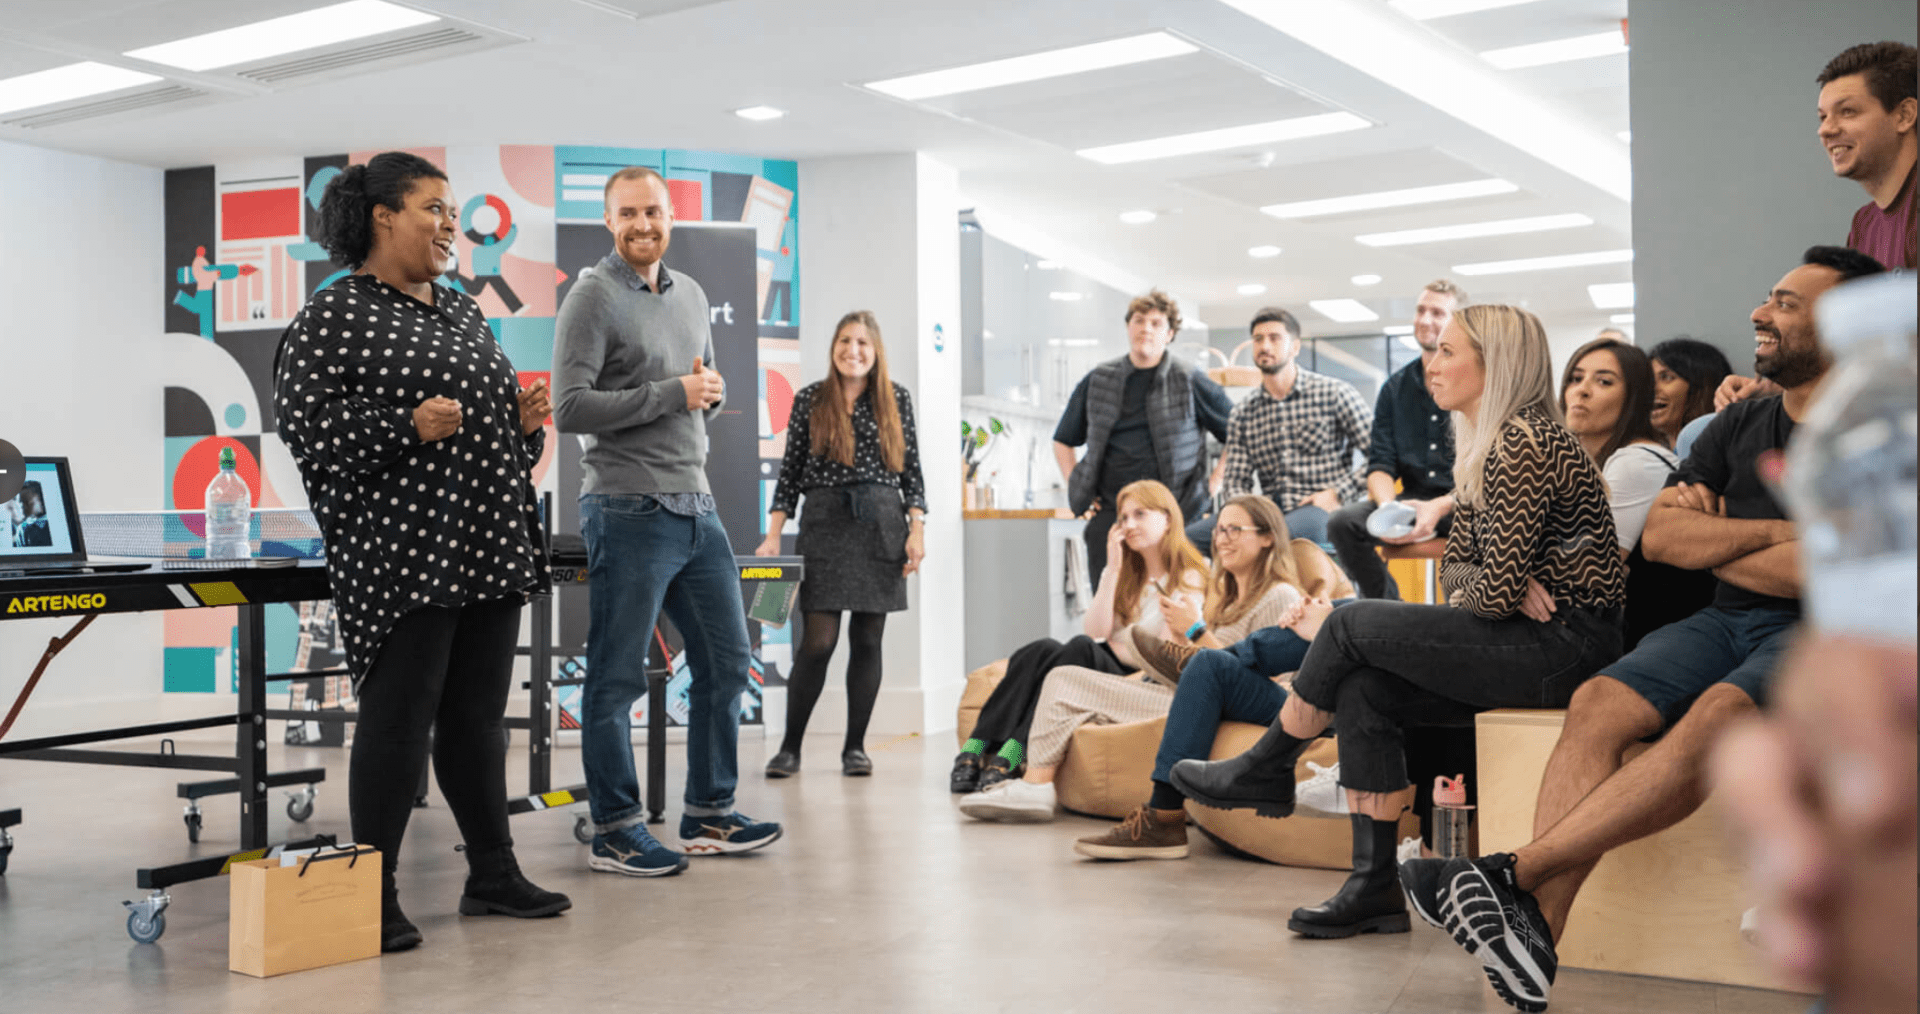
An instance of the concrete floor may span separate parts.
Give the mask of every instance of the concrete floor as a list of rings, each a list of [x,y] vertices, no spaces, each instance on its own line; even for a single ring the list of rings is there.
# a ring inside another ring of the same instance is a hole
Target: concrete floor
[[[1345,874],[1285,868],[1229,857],[1198,836],[1188,861],[1098,865],[1075,857],[1069,843],[1103,824],[1074,816],[1040,826],[978,825],[959,816],[943,786],[953,750],[951,735],[872,742],[875,778],[842,779],[832,737],[814,739],[801,777],[770,783],[758,774],[771,745],[744,740],[741,810],[787,823],[787,837],[760,855],[697,860],[681,877],[637,881],[588,871],[567,812],[515,817],[521,863],[540,885],[570,893],[576,907],[555,920],[464,919],[453,912],[465,870],[452,820],[441,804],[416,812],[402,867],[403,899],[427,941],[415,952],[259,981],[227,970],[227,895],[220,880],[177,886],[163,939],[141,946],[126,937],[120,899],[135,898],[133,868],[236,847],[233,799],[212,800],[201,845],[187,845],[170,772],[22,762],[0,762],[0,807],[25,809],[9,871],[0,880],[0,1010],[11,1012],[260,1011],[544,1011],[601,1007],[620,1011],[847,1012],[1144,1011],[1505,1012],[1474,962],[1416,918],[1413,933],[1342,941],[1305,941],[1283,928],[1290,908],[1324,900]],[[1810,1005],[1804,996],[1567,970],[1560,974],[1552,1011],[1798,1014]],[[343,750],[274,748],[274,766],[327,766],[315,817],[291,832],[346,831]],[[562,752],[558,777],[577,773],[577,751]],[[681,785],[681,747],[673,746],[669,786]],[[276,792],[273,834],[290,831]]]

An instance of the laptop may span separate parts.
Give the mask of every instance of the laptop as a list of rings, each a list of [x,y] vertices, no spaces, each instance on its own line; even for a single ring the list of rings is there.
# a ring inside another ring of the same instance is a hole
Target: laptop
[[[25,457],[24,464],[25,480],[19,492],[10,500],[0,501],[0,577],[66,573],[133,571],[149,569],[152,562],[117,558],[88,558],[81,521],[67,458],[57,457]]]

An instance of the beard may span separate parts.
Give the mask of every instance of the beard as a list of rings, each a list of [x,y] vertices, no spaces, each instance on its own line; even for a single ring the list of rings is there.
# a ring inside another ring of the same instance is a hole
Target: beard
[[[1810,338],[1803,342],[1796,340],[1791,342],[1776,332],[1775,352],[1765,359],[1755,357],[1756,374],[1788,389],[1799,387],[1818,379],[1825,371],[1828,365],[1825,353],[1818,343]]]
[[[1288,364],[1286,361],[1279,361],[1268,363],[1261,363],[1256,361],[1255,365],[1261,374],[1268,376],[1276,375],[1284,370]]]

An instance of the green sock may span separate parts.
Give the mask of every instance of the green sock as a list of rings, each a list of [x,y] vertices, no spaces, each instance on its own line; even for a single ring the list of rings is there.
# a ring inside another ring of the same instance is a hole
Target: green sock
[[[1020,767],[1024,756],[1024,748],[1018,741],[1008,740],[1002,746],[997,755],[1005,759],[1008,763],[1010,769]]]
[[[977,738],[967,740],[961,749],[961,753],[968,754],[985,755],[987,745],[985,741]]]

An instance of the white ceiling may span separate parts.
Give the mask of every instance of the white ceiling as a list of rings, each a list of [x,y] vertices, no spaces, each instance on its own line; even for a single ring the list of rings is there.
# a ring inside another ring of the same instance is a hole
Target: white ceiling
[[[1311,334],[1353,333],[1365,326],[1332,324],[1305,307],[1307,299],[1359,297],[1391,323],[1405,321],[1419,286],[1459,263],[1631,247],[1628,203],[1213,0],[401,0],[475,28],[485,45],[275,87],[221,72],[167,75],[208,95],[200,99],[39,129],[0,126],[0,138],[162,167],[426,143],[582,143],[715,149],[797,159],[918,150],[958,168],[966,197],[995,219],[1016,221],[1067,255],[1182,294],[1217,328],[1233,329],[1268,301],[1296,308]],[[161,72],[118,56],[129,49],[321,5],[325,0],[0,0],[0,78],[90,58]],[[858,88],[857,83],[1153,31],[1168,30],[1202,47],[1189,56],[911,104]],[[1346,109],[1378,125],[1372,129],[1228,152],[1105,167],[1074,156],[1076,148]],[[1613,30],[1625,16],[1627,0],[1537,0],[1517,6],[1423,23],[1437,45],[1473,51]],[[1631,281],[1630,264],[1461,280],[1477,301],[1519,302],[1541,314],[1563,348],[1606,323],[1585,293],[1588,283]],[[1608,135],[1627,129],[1627,57],[1614,56],[1500,74],[1538,99]],[[1279,222],[1256,210],[1266,204],[1490,177],[1518,183],[1516,194],[1387,211]],[[1587,228],[1380,250],[1355,243],[1355,234],[1567,212],[1585,213],[1597,223]],[[749,124],[729,111],[758,103],[788,110],[785,120]],[[1121,225],[1119,211],[1156,209],[1156,223]],[[1245,250],[1261,243],[1284,247],[1280,257],[1254,261]],[[1350,275],[1382,274],[1382,285],[1354,288]],[[1266,283],[1265,296],[1239,297],[1236,285]],[[1385,0],[1295,0],[1383,6]]]

